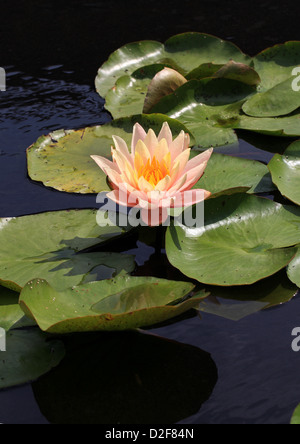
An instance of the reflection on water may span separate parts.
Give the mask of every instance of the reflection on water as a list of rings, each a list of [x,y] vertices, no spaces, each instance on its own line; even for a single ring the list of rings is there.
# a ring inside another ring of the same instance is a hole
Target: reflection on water
[[[72,82],[72,76],[61,67],[51,67],[60,72],[61,80],[55,80],[51,78],[52,68],[45,69],[45,76],[36,78],[14,71],[14,67],[7,67],[7,91],[0,93],[0,205],[1,217],[22,215],[45,211],[71,208],[87,208],[96,206],[96,200],[94,196],[88,196],[70,195],[51,190],[29,180],[26,167],[26,148],[36,141],[38,137],[57,129],[69,129],[102,124],[110,120],[110,116],[103,110],[103,101],[97,94],[92,86],[78,85]]]
[[[198,412],[202,405],[210,396],[217,381],[217,369],[209,354],[193,346],[182,344],[147,334],[135,332],[126,332],[122,333],[98,334],[66,338],[67,354],[61,365],[32,385],[34,393],[42,413],[50,422],[56,424],[171,424],[184,419]]]

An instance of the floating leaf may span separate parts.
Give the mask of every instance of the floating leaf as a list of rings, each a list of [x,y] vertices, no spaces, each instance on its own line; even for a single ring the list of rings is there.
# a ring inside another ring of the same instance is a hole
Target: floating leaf
[[[56,367],[63,358],[65,353],[62,342],[55,340],[49,340],[49,337],[42,333],[37,329],[29,330],[15,330],[7,333],[6,338],[6,352],[1,352],[0,369],[0,389],[19,385],[33,381],[48,372],[53,368]]]
[[[225,190],[238,187],[246,187],[250,188],[249,193],[262,193],[272,191],[274,188],[270,174],[267,167],[263,164],[261,162],[238,158],[217,153],[214,153],[209,161],[204,175],[193,188],[202,188],[208,190],[213,194],[217,194]],[[199,154],[197,151],[192,150],[192,156]]]
[[[170,94],[177,90],[177,89],[188,81],[179,73],[175,70],[170,68],[164,68],[163,70],[157,73],[149,85],[148,88],[143,110],[143,113],[149,113],[153,106],[157,104],[161,99],[161,98]]]
[[[292,88],[293,77],[291,77],[267,91],[257,94],[246,101],[242,108],[245,113],[251,116],[262,117],[274,117],[287,115],[298,109],[300,106],[300,94]]]
[[[243,129],[257,132],[263,134],[276,136],[280,136],[297,137],[300,135],[300,114],[295,114],[287,117],[275,118],[260,118],[250,117],[245,115],[241,115],[234,125],[236,129]]]
[[[33,384],[34,394],[43,415],[54,424],[174,424],[197,413],[205,401],[210,397],[218,378],[216,365],[208,353],[190,345],[183,344],[148,334],[133,331],[118,333],[104,333],[64,338],[66,345],[66,356],[61,365]]]
[[[300,205],[300,141],[297,141],[288,147],[283,156],[276,154],[273,158],[269,164],[269,168],[271,173],[273,182],[277,185],[282,195],[286,197],[290,200],[299,205]]]
[[[208,63],[204,63],[199,66],[187,74],[186,77],[187,80],[198,80],[209,77],[213,77],[215,73],[219,71],[224,65],[220,64]]]
[[[253,58],[253,66],[260,76],[263,90],[268,90],[290,78],[293,75],[292,72],[295,67],[299,67],[300,57],[300,41],[292,41],[282,44],[276,45],[263,51]]]
[[[170,38],[164,45],[158,42],[152,41],[143,41],[126,45],[114,52],[104,64],[100,67],[96,80],[96,88],[98,92],[102,97],[106,97],[107,92],[113,87],[118,79],[125,75],[130,75],[139,68],[153,64],[161,64],[172,67],[184,75],[188,73],[202,64],[211,62],[217,64],[223,65],[232,59],[238,62],[245,63],[250,62],[250,58],[241,52],[239,48],[231,43],[210,35],[198,33],[185,33]]]
[[[291,425],[296,425],[300,424],[300,403],[299,405],[295,410],[292,417],[291,421]]]
[[[294,283],[300,288],[300,245],[298,245],[298,251],[295,257],[289,265],[288,268],[288,275],[291,281]]]
[[[295,257],[296,248],[289,248],[299,243],[300,209],[292,207],[286,207],[272,201],[247,194],[237,194],[230,196],[224,196],[206,201],[205,206],[205,225],[201,227],[191,228],[184,225],[170,227],[167,232],[166,245],[168,260],[185,275],[207,284],[224,286],[252,284],[275,273],[285,267]],[[187,215],[190,220],[195,216],[190,208]]]
[[[23,290],[20,297],[20,304],[25,313],[36,321],[42,330],[52,333],[63,333],[106,330],[121,330],[132,329],[155,324],[176,316],[198,305],[200,300],[207,296],[204,291],[195,298],[191,298],[184,301],[183,298],[189,294],[194,287],[192,283],[170,281],[148,277],[134,277],[127,276],[105,281],[94,282],[69,289],[59,293],[44,280],[36,280],[26,286]]]
[[[203,147],[214,146],[220,146],[237,142],[237,138],[233,128],[239,125],[241,107],[245,100],[254,92],[253,87],[233,80],[225,79],[204,79],[200,80],[192,80],[181,87],[174,93],[162,99],[151,111],[165,114],[180,121],[191,131],[195,138],[196,144]]]
[[[79,284],[92,271],[102,266],[102,278],[109,278],[123,270],[132,271],[134,264],[131,256],[114,253],[85,253],[77,254],[78,252],[109,240],[124,233],[122,229],[115,227],[98,227],[96,218],[97,210],[72,210],[46,213],[35,215],[9,219],[0,219],[0,283],[6,287],[19,291],[30,280],[38,276],[48,280],[55,288],[62,289]]]
[[[137,70],[130,76],[124,76],[119,78],[113,88],[110,89],[106,95],[105,100],[105,108],[113,115],[115,119],[123,117],[127,117],[134,114],[142,114],[148,87],[151,81],[156,74],[164,69],[166,65],[160,64],[155,64],[153,65],[145,66]]]
[[[21,327],[32,325],[32,321],[25,317],[23,312],[20,307],[18,302],[19,300],[19,295],[20,294],[3,287],[0,287],[0,327],[7,331],[12,328]]]
[[[147,130],[151,128],[158,133],[164,122],[168,122],[174,135],[178,135],[183,130],[189,132],[181,123],[166,116],[154,115],[141,115],[128,118],[119,119],[105,125],[74,131],[57,131],[41,138],[27,150],[28,172],[31,179],[42,182],[47,186],[63,191],[74,193],[97,193],[110,190],[107,181],[107,177],[91,158],[90,155],[99,155],[111,159],[111,147],[113,143],[112,135],[122,137],[130,146],[134,124],[138,122]]]
[[[244,129],[277,136],[295,136],[300,135],[300,115],[298,114],[280,118],[260,118],[248,116],[241,112],[241,108],[244,103],[254,92],[253,87],[233,80],[225,79],[204,79],[200,80],[192,80],[176,90],[176,94],[174,93],[162,99],[152,110],[152,112],[162,113],[183,123],[193,134],[198,145],[203,147],[214,146],[220,146],[236,142],[237,138],[234,129]]]

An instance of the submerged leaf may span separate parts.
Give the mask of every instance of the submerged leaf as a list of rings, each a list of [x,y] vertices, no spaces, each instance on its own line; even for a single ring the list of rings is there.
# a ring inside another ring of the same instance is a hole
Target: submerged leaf
[[[1,352],[0,369],[1,378],[0,379],[0,389],[11,387],[34,381],[58,365],[64,356],[65,352],[62,342],[55,340],[49,340],[48,336],[42,333],[37,329],[29,330],[15,330],[7,333],[6,338],[6,352]]]

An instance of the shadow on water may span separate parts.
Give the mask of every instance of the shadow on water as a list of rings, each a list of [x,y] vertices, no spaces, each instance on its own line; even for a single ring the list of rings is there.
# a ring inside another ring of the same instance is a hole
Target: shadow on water
[[[216,366],[209,354],[195,347],[164,339],[159,337],[137,332],[118,333],[72,336],[64,339],[67,351],[66,357],[56,369],[33,384],[34,393],[41,411],[50,423],[59,424],[170,424],[178,422],[198,412],[204,402],[210,397],[218,378]]]

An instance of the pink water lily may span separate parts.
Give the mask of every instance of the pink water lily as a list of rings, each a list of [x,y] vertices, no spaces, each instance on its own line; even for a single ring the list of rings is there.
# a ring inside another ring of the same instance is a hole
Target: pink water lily
[[[190,136],[183,131],[174,140],[169,125],[165,121],[157,138],[152,128],[147,133],[139,123],[134,124],[131,151],[129,152],[126,142],[118,136],[113,136],[114,145],[112,149],[112,161],[100,156],[91,156],[108,177],[112,190],[107,196],[117,204],[128,207],[138,207],[142,209],[142,219],[149,225],[158,225],[164,222],[168,217],[168,208],[184,208],[198,203],[212,195],[209,191],[198,189],[192,189],[202,176],[213,151],[210,149],[190,159]]]

